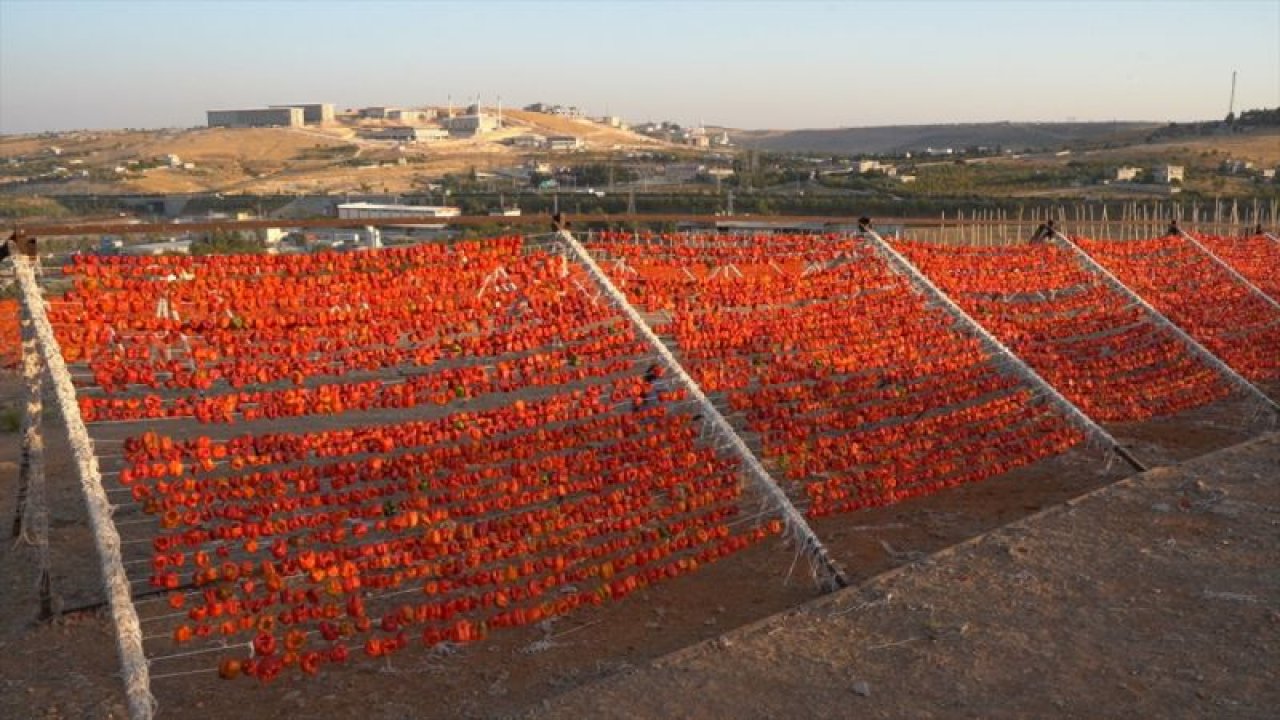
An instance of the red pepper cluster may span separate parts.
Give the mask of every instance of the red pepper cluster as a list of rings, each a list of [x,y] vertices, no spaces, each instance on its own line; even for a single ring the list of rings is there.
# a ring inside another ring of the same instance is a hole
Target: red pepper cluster
[[[7,368],[16,368],[22,361],[20,318],[20,308],[17,300],[10,298],[0,299],[0,367]]]
[[[356,654],[385,657],[410,644],[479,641],[495,628],[523,625],[621,597],[650,584],[685,574],[782,530],[780,521],[742,514],[747,503],[737,462],[706,445],[677,385],[654,382],[645,346],[618,313],[589,292],[590,276],[557,255],[508,239],[334,256],[243,258],[81,258],[69,269],[76,286],[53,310],[61,339],[95,380],[83,383],[81,405],[88,421],[181,417],[170,432],[143,431],[126,439],[118,482],[154,524],[149,529],[147,585],[168,593],[172,616],[158,619],[175,645],[253,642],[250,656],[227,651],[219,665],[221,676],[271,679],[292,667],[309,674]],[[298,432],[298,424],[226,437],[200,432],[200,424],[276,420],[305,416],[325,417],[318,429]],[[413,410],[411,420],[375,422],[347,412]]]
[[[1280,266],[1280,242],[1263,235],[1256,235],[1240,237],[1197,234],[1193,235],[1212,252],[1273,299],[1280,300],[1280,273],[1276,271]]]
[[[902,241],[896,247],[954,300],[1088,415],[1103,421],[1139,421],[1158,415],[1169,415],[1228,396],[1230,388],[1214,370],[1191,354],[1173,333],[1152,321],[1144,310],[1080,264],[1072,251],[1051,245],[1015,245],[999,247],[954,246]]]
[[[1225,269],[1181,236],[1166,236],[1147,240],[1123,242],[1077,239],[1078,244],[1148,302],[1243,376],[1252,380],[1274,380],[1280,377],[1280,311],[1239,282]]]
[[[958,332],[951,318],[927,303],[861,240],[849,237],[777,236],[760,237],[632,236],[606,234],[589,247],[601,256],[622,259],[627,265],[613,264],[613,278],[639,304],[652,312],[665,311],[672,320],[659,329],[668,333],[694,377],[706,391],[721,394],[762,442],[766,458],[809,500],[808,514],[821,515],[888,503],[996,475],[1071,447],[1083,438],[1060,415],[996,365],[975,338]]]

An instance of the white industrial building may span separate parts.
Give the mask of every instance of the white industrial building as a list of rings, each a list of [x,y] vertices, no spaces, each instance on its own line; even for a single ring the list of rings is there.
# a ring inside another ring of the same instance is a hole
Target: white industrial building
[[[519,148],[532,149],[536,149],[544,147],[547,141],[546,137],[540,134],[534,133],[529,133],[511,138],[509,142],[511,146]]]
[[[860,174],[866,174],[872,172],[879,172],[889,176],[896,176],[897,172],[896,166],[889,164],[884,164],[877,160],[869,159],[862,159],[857,161],[855,166],[856,170]]]
[[[208,127],[246,128],[251,127],[296,127],[304,125],[304,111],[298,107],[242,109],[234,110],[207,110]]]
[[[1164,165],[1154,169],[1152,174],[1155,182],[1161,184],[1169,184],[1175,181],[1180,183],[1184,181],[1184,166]]]
[[[446,118],[441,123],[452,135],[466,137],[481,135],[498,129],[501,125],[499,117],[481,112]]]
[[[385,112],[384,117],[388,120],[408,124],[418,124],[427,122],[434,119],[435,113],[423,110],[403,109],[392,109]]]
[[[1141,168],[1129,166],[1123,166],[1116,169],[1115,180],[1119,182],[1135,182],[1141,172]]]
[[[461,215],[461,208],[450,206],[422,206],[364,203],[343,203],[337,205],[339,219],[376,219],[417,217],[428,218],[442,218],[457,217]]]
[[[364,119],[387,119],[390,113],[398,112],[399,108],[383,106],[372,106],[368,107],[360,108],[357,112],[358,117]]]
[[[268,107],[273,109],[290,108],[298,108],[303,111],[303,123],[314,125],[325,125],[333,122],[335,115],[334,105],[330,103],[303,103],[301,104],[293,104],[273,105]]]
[[[573,136],[552,136],[547,138],[546,146],[549,150],[560,151],[576,150],[582,147],[583,143],[580,138]]]

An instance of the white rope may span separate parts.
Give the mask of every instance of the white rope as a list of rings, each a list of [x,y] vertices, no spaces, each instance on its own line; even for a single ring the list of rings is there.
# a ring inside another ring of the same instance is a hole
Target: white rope
[[[51,614],[50,577],[51,569],[48,536],[48,514],[44,460],[42,379],[43,363],[38,351],[33,322],[25,313],[21,321],[23,375],[26,391],[26,403],[23,416],[22,439],[22,460],[20,485],[26,491],[22,522],[22,539],[35,547],[39,572],[38,579],[42,619]]]
[[[1265,293],[1206,246],[1185,231],[1179,230],[1181,237],[1188,241],[1233,277],[1238,282],[1245,286],[1249,291],[1269,304],[1276,310],[1280,310],[1280,302]]]
[[[1260,389],[1237,372],[1125,284],[1109,270],[1091,256],[1082,248],[1064,235],[1054,232],[1053,240],[1073,252],[1087,267],[1100,276],[1115,290],[1123,294],[1133,303],[1140,307],[1159,325],[1173,334],[1200,359],[1214,369],[1225,379],[1248,395],[1260,401],[1266,406],[1274,410],[1280,410],[1280,406]]]
[[[1104,443],[1140,471],[1147,469],[1129,455],[1107,431],[1059,392],[1024,361],[966,312],[907,259],[875,232],[867,228],[865,235],[873,244],[882,258],[898,273],[906,276],[914,287],[942,306],[945,311],[976,335],[991,354],[1006,360],[1009,368],[1046,397],[1065,413],[1068,419],[1081,428],[1088,435]]]
[[[66,424],[69,441],[77,466],[86,501],[91,528],[102,565],[104,587],[116,629],[117,642],[131,718],[135,720],[150,720],[156,711],[156,702],[149,689],[149,673],[142,643],[142,633],[136,611],[131,600],[128,579],[122,564],[120,538],[111,518],[113,509],[103,488],[96,457],[76,400],[75,391],[59,346],[48,320],[30,259],[15,256],[14,263],[24,313],[31,318],[40,352],[47,366],[59,408]]]
[[[843,572],[830,557],[825,547],[789,498],[727,421],[661,340],[648,326],[638,312],[612,282],[588,252],[569,231],[563,230],[560,234],[567,247],[587,270],[603,291],[632,324],[639,335],[652,347],[668,370],[702,410],[704,416],[738,458],[743,462],[745,473],[771,501],[791,532],[796,535],[798,547],[803,548],[815,564],[815,578],[824,589],[833,589],[848,585]]]

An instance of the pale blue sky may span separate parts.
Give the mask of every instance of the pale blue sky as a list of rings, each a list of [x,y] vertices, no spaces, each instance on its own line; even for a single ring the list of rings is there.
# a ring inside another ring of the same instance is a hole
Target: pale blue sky
[[[632,121],[665,119],[756,128],[783,128],[1010,120],[1183,120],[1218,118],[1226,114],[1232,69],[1240,71],[1236,109],[1280,106],[1280,0],[1219,0],[1212,2],[960,2],[558,2],[248,2],[0,0],[0,133],[52,129],[203,125],[205,110],[324,100],[341,106],[443,104],[450,93],[457,103],[480,92],[487,105],[500,95],[508,106],[544,101],[578,105],[592,114],[617,113]]]

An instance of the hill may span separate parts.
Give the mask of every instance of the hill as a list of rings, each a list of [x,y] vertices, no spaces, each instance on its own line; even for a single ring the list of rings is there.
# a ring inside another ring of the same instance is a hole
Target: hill
[[[1139,141],[1147,133],[1162,126],[1156,123],[1125,122],[1083,123],[1025,123],[999,122],[992,123],[914,125],[828,129],[728,131],[734,142],[747,147],[786,152],[813,152],[839,154],[892,154],[949,148],[997,147],[1019,151],[1056,148],[1083,143],[1128,143]]]
[[[510,140],[526,134],[579,137],[585,150],[598,152],[667,145],[642,135],[588,120],[507,109],[505,127],[482,136],[409,144],[363,139],[359,131],[384,126],[382,122],[287,128],[208,128],[132,131],[69,132],[0,137],[0,191],[46,194],[252,192],[350,192],[372,187],[391,192],[407,192],[434,178],[471,169],[488,170],[519,164],[529,155],[543,153],[514,147]],[[178,158],[171,168],[169,156]]]

